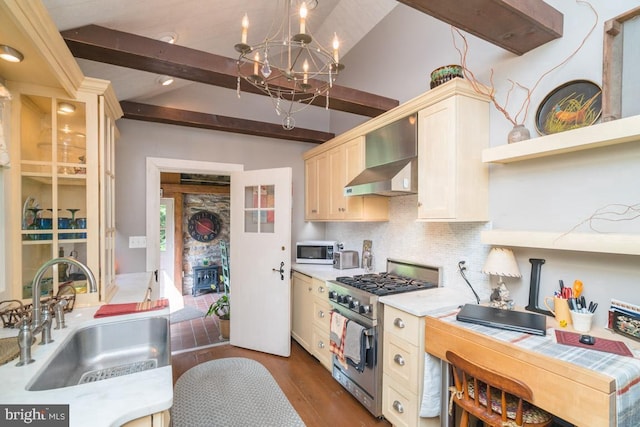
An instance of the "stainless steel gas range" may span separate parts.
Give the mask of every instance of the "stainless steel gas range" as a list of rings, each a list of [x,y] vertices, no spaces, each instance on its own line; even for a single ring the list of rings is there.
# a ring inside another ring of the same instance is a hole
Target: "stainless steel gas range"
[[[332,376],[339,382],[376,417],[382,417],[382,345],[383,310],[378,298],[382,296],[430,289],[440,286],[441,268],[411,263],[403,261],[388,259],[386,272],[345,277],[338,277],[333,281],[328,281],[329,300],[333,310],[339,313],[350,321],[355,322],[365,328],[365,335],[367,342],[364,369],[360,371],[339,362],[334,353]]]

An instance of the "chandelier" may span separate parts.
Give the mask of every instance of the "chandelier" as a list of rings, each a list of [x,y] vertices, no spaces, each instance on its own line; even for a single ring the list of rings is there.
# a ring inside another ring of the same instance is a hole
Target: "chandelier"
[[[235,49],[239,54],[237,65],[238,74],[237,93],[240,98],[240,80],[244,80],[271,98],[277,114],[283,116],[282,127],[288,131],[295,127],[295,120],[293,114],[302,110],[312,103],[318,97],[326,97],[325,108],[329,108],[329,92],[338,74],[345,66],[339,63],[339,41],[335,32],[331,50],[324,48],[315,41],[306,27],[306,22],[308,10],[306,1],[301,2],[297,13],[292,12],[294,0],[285,0],[283,21],[258,44],[249,45],[247,40],[249,21],[246,13],[242,20],[241,42],[235,45]],[[317,5],[317,0],[310,2]]]

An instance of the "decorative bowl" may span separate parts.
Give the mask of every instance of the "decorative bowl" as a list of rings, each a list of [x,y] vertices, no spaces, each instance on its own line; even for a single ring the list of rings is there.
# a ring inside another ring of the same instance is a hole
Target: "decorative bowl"
[[[452,79],[457,77],[464,78],[461,65],[447,65],[438,68],[432,71],[430,76],[431,78],[430,84],[430,88],[436,87]]]

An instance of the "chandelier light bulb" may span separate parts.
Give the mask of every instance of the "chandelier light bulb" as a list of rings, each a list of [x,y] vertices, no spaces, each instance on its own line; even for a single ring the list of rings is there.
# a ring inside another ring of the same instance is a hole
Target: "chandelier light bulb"
[[[256,52],[254,58],[254,69],[253,74],[257,76],[258,75],[258,71],[260,59],[260,55],[259,52]]]
[[[334,33],[334,36],[332,44],[333,50],[333,57],[335,62],[339,64],[339,49],[340,43],[336,33]]]
[[[308,75],[309,65],[308,60],[305,59],[304,63],[303,64],[303,84],[308,84]]]
[[[307,9],[306,2],[302,2],[299,12],[300,18],[300,34],[305,34],[306,30],[306,25]]]
[[[241,25],[242,25],[242,29],[241,42],[243,44],[247,44],[247,40],[248,28],[249,24],[248,15],[245,13],[243,17]]]

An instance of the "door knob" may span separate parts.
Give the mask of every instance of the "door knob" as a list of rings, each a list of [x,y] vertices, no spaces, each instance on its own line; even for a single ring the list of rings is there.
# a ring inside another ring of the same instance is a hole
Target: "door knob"
[[[279,272],[280,274],[281,280],[284,280],[284,262],[281,262],[280,267],[279,269],[273,268],[272,267],[272,271]]]

